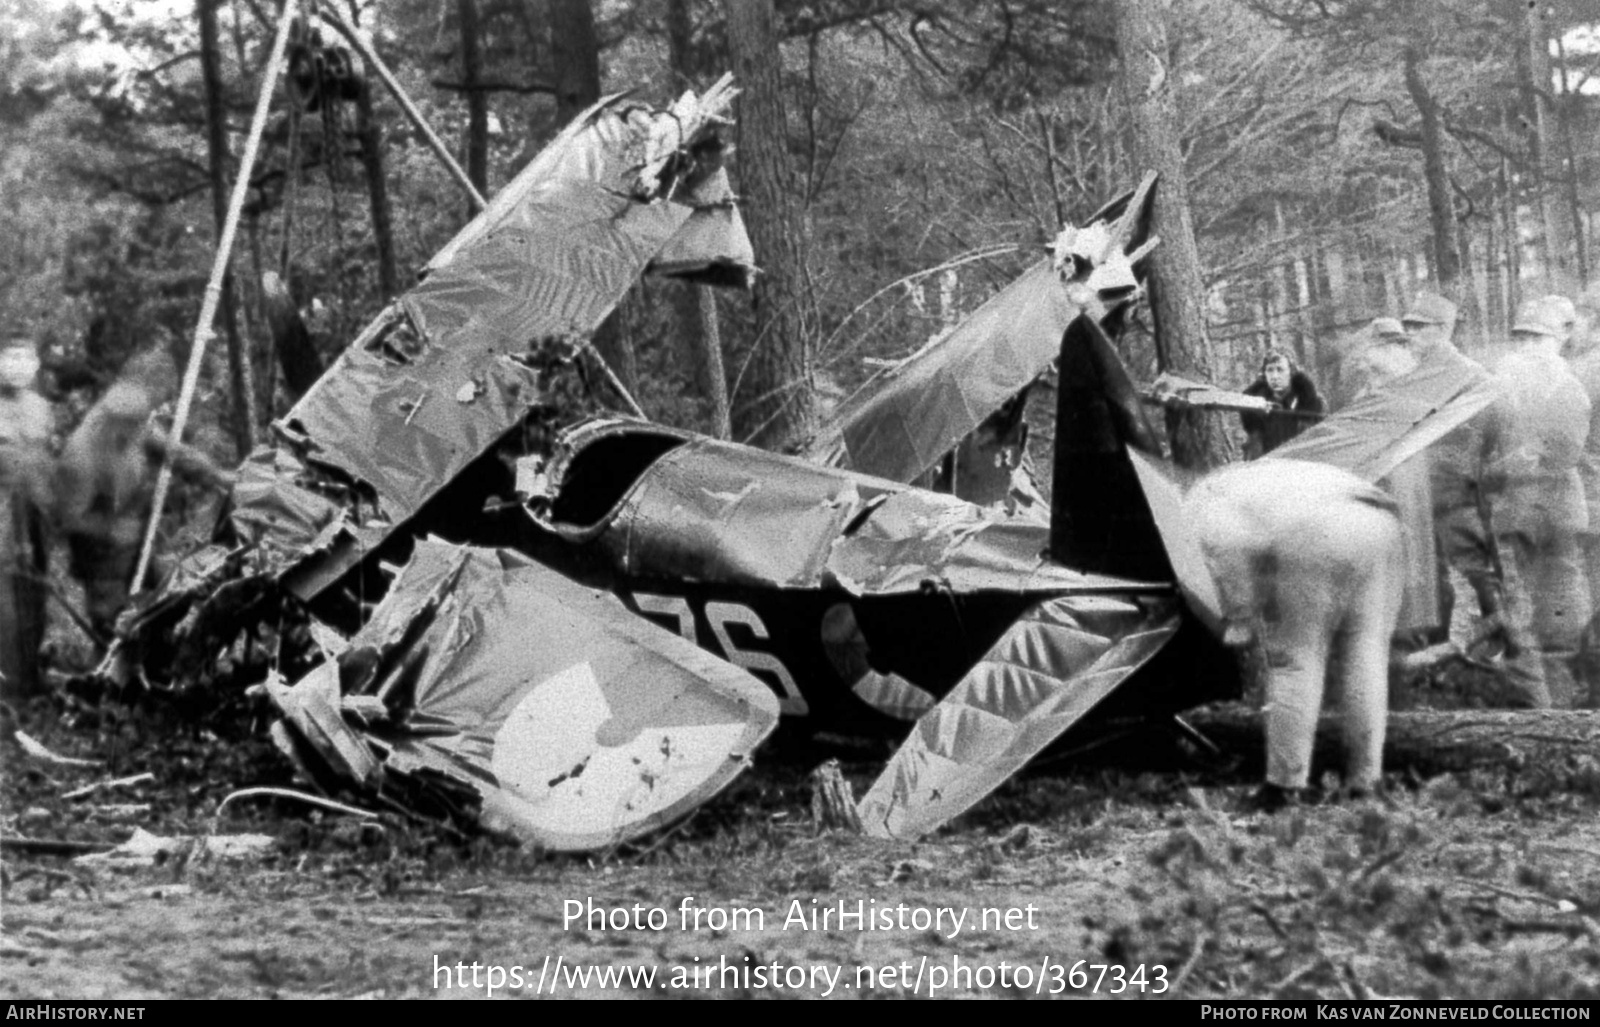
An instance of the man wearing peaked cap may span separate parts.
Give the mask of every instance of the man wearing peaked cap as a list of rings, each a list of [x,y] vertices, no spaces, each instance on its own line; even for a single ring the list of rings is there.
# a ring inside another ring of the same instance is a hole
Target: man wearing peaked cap
[[[1398,319],[1389,317],[1377,317],[1371,322],[1370,329],[1373,335],[1380,339],[1386,339],[1405,338],[1405,328]]]
[[[1350,375],[1357,383],[1348,398],[1353,398],[1414,370],[1419,360],[1399,319],[1384,317],[1374,318],[1368,327],[1365,344],[1352,355]]]
[[[1427,454],[1405,462],[1379,483],[1396,501],[1407,538],[1414,540],[1406,546],[1405,590],[1397,631],[1430,633],[1441,623],[1439,570],[1434,541],[1436,534]],[[1367,344],[1354,355],[1355,400],[1389,390],[1392,382],[1416,370],[1420,360],[1402,323],[1393,317],[1376,317],[1366,329]]]
[[[1401,319],[1403,325],[1409,332],[1425,326],[1443,326],[1446,330],[1446,336],[1452,335],[1457,319],[1457,308],[1454,303],[1434,293],[1423,291],[1418,293],[1411,306]]]
[[[1481,595],[1493,579],[1484,511],[1479,502],[1481,469],[1480,459],[1482,414],[1451,432],[1427,451],[1426,458],[1434,528],[1438,544],[1434,595],[1460,611],[1472,604],[1472,592]],[[1469,367],[1481,374],[1483,369],[1457,349],[1452,339],[1457,318],[1457,306],[1437,293],[1420,291],[1401,319],[1415,367],[1422,365]],[[1416,579],[1408,593],[1405,626],[1419,628],[1426,623],[1422,602],[1411,603],[1412,596],[1422,601],[1431,593]],[[1446,609],[1435,611],[1435,622],[1451,623]],[[1486,611],[1499,606],[1480,598],[1478,606]],[[1453,588],[1439,588],[1441,578],[1455,582]],[[1427,546],[1425,535],[1418,546]]]

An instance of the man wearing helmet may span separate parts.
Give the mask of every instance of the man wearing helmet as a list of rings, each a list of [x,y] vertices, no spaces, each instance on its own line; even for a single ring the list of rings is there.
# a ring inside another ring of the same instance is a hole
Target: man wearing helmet
[[[1590,608],[1589,588],[1582,564],[1579,539],[1590,523],[1579,467],[1589,433],[1591,412],[1590,398],[1561,355],[1573,324],[1573,304],[1560,296],[1547,296],[1525,302],[1517,311],[1510,342],[1492,363],[1491,371],[1503,389],[1502,398],[1491,407],[1483,430],[1483,482],[1502,571],[1503,611],[1508,640],[1507,669],[1520,698],[1535,708],[1572,706],[1580,699],[1573,669]]]

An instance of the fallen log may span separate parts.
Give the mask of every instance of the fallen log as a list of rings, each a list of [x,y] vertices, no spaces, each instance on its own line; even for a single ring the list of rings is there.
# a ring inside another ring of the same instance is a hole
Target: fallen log
[[[1444,773],[1488,769],[1533,776],[1555,788],[1600,792],[1600,710],[1409,710],[1390,713],[1384,752],[1384,770],[1425,778]],[[1265,766],[1265,723],[1260,711],[1237,702],[1193,710],[1182,718],[1230,756],[1250,767]],[[1315,753],[1314,775],[1343,767],[1342,719],[1336,709],[1320,717]]]
[[[72,856],[107,852],[117,847],[114,843],[103,843],[56,839],[7,836],[0,838],[0,851],[40,855]]]

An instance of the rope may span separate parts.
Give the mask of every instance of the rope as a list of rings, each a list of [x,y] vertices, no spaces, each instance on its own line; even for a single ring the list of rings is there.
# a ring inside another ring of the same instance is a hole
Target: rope
[[[297,0],[286,0],[262,81],[246,147],[241,159],[226,219],[197,322],[170,438],[174,442],[181,442],[198,383],[206,345],[214,333],[213,326],[231,253],[276,81],[282,66]],[[176,446],[170,446],[166,452],[157,478],[150,517],[130,587],[137,592],[150,563],[167,493],[170,487]]]

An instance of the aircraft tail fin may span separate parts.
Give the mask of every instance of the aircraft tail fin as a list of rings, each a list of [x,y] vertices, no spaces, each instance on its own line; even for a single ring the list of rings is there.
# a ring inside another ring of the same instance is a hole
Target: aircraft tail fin
[[[1172,580],[1174,572],[1149,502],[1128,454],[1128,447],[1161,458],[1159,438],[1144,413],[1138,393],[1102,327],[1087,315],[1078,315],[1067,328],[1061,343],[1056,431],[1052,487],[1051,556],[1059,562],[1093,572],[1151,581]]]

